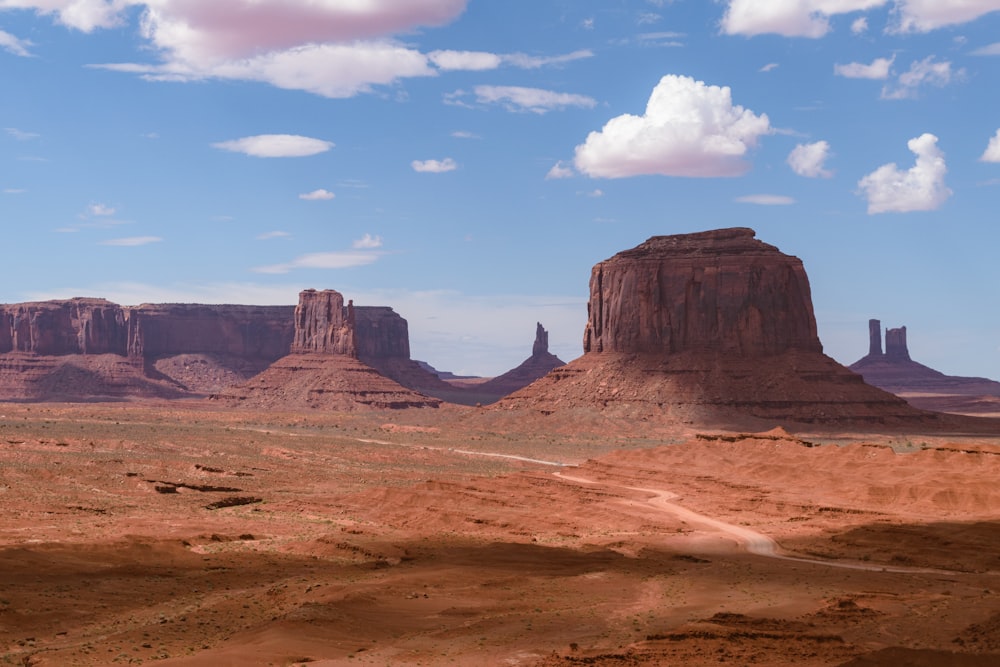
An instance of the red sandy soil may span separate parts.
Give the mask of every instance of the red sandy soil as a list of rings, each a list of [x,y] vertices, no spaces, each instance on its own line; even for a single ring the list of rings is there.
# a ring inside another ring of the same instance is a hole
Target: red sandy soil
[[[0,665],[529,665],[533,666],[620,665],[987,666],[1000,662],[1000,439],[914,435],[659,432],[646,438],[548,432],[527,423],[518,433],[475,430],[448,410],[339,414],[252,414],[207,408],[201,403],[0,406]]]

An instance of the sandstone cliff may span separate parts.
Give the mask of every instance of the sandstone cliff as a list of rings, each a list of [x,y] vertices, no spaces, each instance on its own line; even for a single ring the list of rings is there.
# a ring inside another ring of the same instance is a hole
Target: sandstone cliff
[[[299,302],[294,311],[294,328],[290,353],[247,382],[218,393],[212,398],[234,406],[261,409],[317,409],[346,411],[360,409],[394,409],[416,407],[438,407],[442,401],[414,390],[419,381],[404,385],[398,378],[409,379],[413,368],[418,379],[437,380],[409,359],[409,341],[406,321],[388,307],[356,307],[338,291],[309,289],[300,293]]]
[[[584,335],[584,352],[654,353],[659,354],[692,351],[709,351],[752,356],[771,355],[790,350],[822,352],[813,315],[808,281],[800,260],[754,238],[753,229],[735,228],[692,234],[654,237],[642,244],[597,264],[591,272],[588,323]]]
[[[86,399],[98,397],[174,397],[205,395],[233,382],[245,380],[288,352],[293,333],[292,308],[227,305],[159,304],[124,307],[102,299],[76,298],[67,300],[0,305],[0,398],[9,400]]]
[[[863,383],[862,378],[823,354],[813,314],[808,280],[800,260],[754,238],[753,229],[735,228],[692,234],[656,237],[596,265],[592,272],[583,357],[551,372],[544,378],[500,401],[495,410],[528,410],[545,415],[570,414],[577,418],[596,413],[632,421],[711,424],[733,423],[751,418],[772,425],[783,422],[896,424],[933,422],[938,417],[915,410],[897,397]]]

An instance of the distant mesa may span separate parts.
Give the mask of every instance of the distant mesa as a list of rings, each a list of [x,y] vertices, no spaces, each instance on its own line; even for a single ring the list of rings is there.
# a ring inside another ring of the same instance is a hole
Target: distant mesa
[[[735,228],[680,235],[658,236],[595,265],[592,271],[583,356],[497,403],[496,410],[527,410],[543,413],[588,410],[628,419],[702,423],[740,418],[817,423],[845,421],[872,424],[934,422],[936,416],[916,410],[897,397],[863,383],[862,378],[823,354],[817,331],[807,276],[800,260],[756,239],[753,229]]]
[[[292,307],[177,304],[146,304],[126,308],[103,299],[75,298],[66,300],[0,305],[0,400],[80,400],[133,398],[176,398],[205,395],[256,374],[287,352],[293,332]]]
[[[885,349],[883,353],[881,321],[872,318],[869,322],[869,353],[850,366],[852,370],[862,375],[867,383],[895,394],[905,399],[912,405],[922,409],[961,414],[1000,416],[1000,382],[980,377],[949,376],[912,360],[908,348],[906,326],[885,330]]]

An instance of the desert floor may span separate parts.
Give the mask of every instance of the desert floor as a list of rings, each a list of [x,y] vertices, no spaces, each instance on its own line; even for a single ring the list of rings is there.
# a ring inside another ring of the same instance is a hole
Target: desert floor
[[[754,435],[665,428],[643,437],[531,427],[493,432],[449,410],[340,415],[261,414],[215,410],[201,403],[129,404],[0,404],[0,665],[528,665],[847,665],[982,666],[1000,664],[1000,438],[771,431]]]

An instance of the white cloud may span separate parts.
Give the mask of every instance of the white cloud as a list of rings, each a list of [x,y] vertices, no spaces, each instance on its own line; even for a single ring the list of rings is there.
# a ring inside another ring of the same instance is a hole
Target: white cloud
[[[662,20],[662,15],[652,12],[645,12],[640,14],[637,20],[638,25],[654,24]]]
[[[29,41],[20,39],[13,35],[0,29],[0,48],[14,55],[24,57],[30,57],[31,55],[29,48],[33,44]]]
[[[214,143],[213,147],[224,150],[241,153],[251,156],[265,158],[294,157],[302,157],[316,155],[330,150],[335,145],[331,142],[297,135],[276,134],[274,135],[261,135],[246,137],[240,139]]]
[[[133,247],[142,246],[163,241],[162,237],[150,236],[138,236],[136,237],[129,237],[107,240],[100,243],[100,245],[126,247]]]
[[[824,164],[829,156],[829,143],[825,141],[820,141],[808,144],[798,144],[789,154],[787,162],[797,175],[813,178],[819,177],[828,178],[833,174],[824,168]]]
[[[927,32],[943,27],[969,22],[989,13],[1000,10],[1000,0],[896,0],[899,21],[894,30],[900,32]]]
[[[988,162],[1000,162],[1000,129],[998,129],[995,135],[990,139],[987,147],[980,158],[981,161]]]
[[[737,197],[736,201],[740,203],[748,203],[757,205],[772,206],[781,205],[781,206],[794,204],[796,200],[787,196],[767,194],[756,194]]]
[[[309,201],[321,201],[334,199],[337,196],[332,192],[322,188],[306,193],[300,194],[298,199]]]
[[[141,11],[141,36],[148,41],[159,63],[113,63],[94,66],[137,74],[152,80],[190,81],[217,78],[264,82],[282,88],[301,90],[332,98],[349,97],[369,91],[376,85],[388,85],[406,77],[436,75],[425,54],[391,40],[393,35],[407,34],[420,27],[440,26],[451,22],[465,10],[468,0],[366,0],[362,1],[272,0],[77,0],[0,0],[0,6],[32,8],[41,13],[56,14],[60,22],[85,31],[117,25]]]
[[[551,180],[572,178],[576,175],[574,170],[569,166],[565,165],[562,161],[559,161],[550,169],[546,176],[546,180]]]
[[[600,189],[595,189],[584,193],[586,197],[594,198],[598,198],[603,197],[605,193]]]
[[[12,8],[21,9],[34,9],[36,13],[45,15],[54,14],[57,21],[66,26],[88,33],[100,28],[108,28],[120,25],[123,12],[128,5],[146,4],[135,0],[0,0],[0,10]]]
[[[926,211],[938,209],[953,193],[943,182],[947,171],[944,155],[937,145],[938,138],[932,134],[927,133],[910,140],[906,146],[916,155],[916,165],[902,172],[895,163],[886,164],[861,179],[857,185],[868,201],[868,213]]]
[[[327,269],[325,270],[352,268],[372,264],[379,258],[379,254],[368,252],[318,252],[300,256],[286,263],[257,267],[252,270],[257,273],[268,274],[285,274],[298,269]]]
[[[646,47],[680,47],[685,44],[680,40],[686,36],[685,33],[669,31],[654,32],[639,34],[637,38],[640,45]]]
[[[766,115],[758,115],[740,106],[733,106],[730,88],[709,85],[685,76],[666,75],[653,90],[643,116],[627,114],[611,119],[600,132],[591,132],[584,143],[576,147],[575,165],[578,170],[592,177],[617,178],[651,174],[691,177],[737,176],[746,172],[749,167],[744,158],[749,149],[755,147],[759,137],[772,132]]]
[[[446,70],[481,71],[496,69],[502,64],[502,57],[494,53],[481,52],[441,50],[432,52],[427,56],[439,69]]]
[[[411,162],[411,167],[416,171],[422,173],[444,173],[454,171],[459,166],[451,157],[440,160],[430,159],[421,161],[415,160]]]
[[[503,54],[496,54],[488,52],[441,50],[428,53],[429,60],[438,68],[445,71],[459,70],[470,71],[481,71],[497,69],[504,65],[509,65],[523,69],[535,69],[552,65],[559,65],[578,60],[593,57],[593,52],[589,50],[580,50],[567,54],[552,56],[531,56],[523,53]]]
[[[834,65],[834,74],[848,78],[853,78],[883,80],[889,77],[891,67],[894,61],[895,55],[891,58],[877,58],[869,65],[853,62],[845,65],[837,64]]]
[[[973,55],[988,56],[996,56],[1000,55],[1000,42],[996,42],[987,46],[979,48],[972,52]]]
[[[920,88],[927,85],[939,87],[943,87],[955,80],[963,79],[965,75],[965,69],[953,71],[951,61],[935,62],[934,56],[929,56],[923,60],[912,63],[908,71],[900,75],[895,83],[884,86],[881,95],[882,99],[904,99],[917,97]]]
[[[762,67],[757,71],[765,73],[775,70],[779,67],[779,63],[768,63]]]
[[[269,240],[279,238],[291,238],[291,233],[284,231],[273,231],[260,234],[255,238],[258,240]]]
[[[583,95],[564,93],[535,88],[512,86],[499,86],[481,85],[474,89],[478,102],[482,104],[489,104],[498,103],[513,111],[528,111],[541,114],[554,110],[564,109],[570,107],[593,108],[597,104],[595,99]]]
[[[113,216],[116,212],[116,208],[100,203],[90,204],[88,208],[88,214],[92,216],[104,217]]]
[[[532,56],[521,53],[510,54],[502,56],[503,62],[524,69],[535,69],[547,66],[560,65],[578,60],[590,58],[595,55],[591,50],[583,49],[566,54],[551,56]]]
[[[40,135],[35,133],[23,131],[17,128],[11,128],[9,127],[4,129],[6,133],[15,139],[21,141],[29,141],[40,137]]]
[[[451,137],[462,139],[479,139],[480,137],[474,133],[467,131],[455,131],[451,133]]]
[[[355,240],[352,244],[353,249],[374,249],[382,247],[383,243],[380,236],[373,236],[367,233],[362,238]]]
[[[4,188],[2,192],[5,194],[22,194],[28,191],[22,188]]]
[[[722,32],[732,35],[738,34],[750,36],[765,34],[777,34],[789,37],[799,37],[820,38],[830,31],[830,17],[840,14],[871,9],[885,5],[889,0],[729,0],[729,5],[722,21]]]
[[[869,28],[868,21],[866,17],[859,17],[852,22],[851,26],[851,30],[852,34],[857,35],[861,35],[867,32]]]

